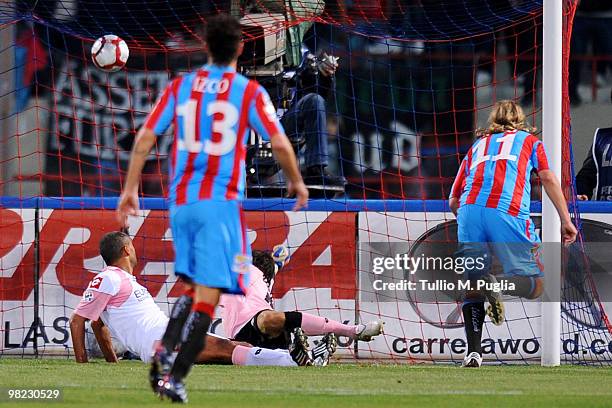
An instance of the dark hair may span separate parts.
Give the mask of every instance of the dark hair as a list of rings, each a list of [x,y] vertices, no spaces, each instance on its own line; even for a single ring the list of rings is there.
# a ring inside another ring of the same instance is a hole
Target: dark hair
[[[205,31],[205,40],[207,44],[210,56],[215,64],[226,65],[237,57],[238,49],[242,36],[240,22],[235,17],[225,14],[218,14],[208,19]]]
[[[129,237],[126,233],[118,231],[110,232],[104,235],[100,241],[99,248],[100,253],[105,263],[109,266],[114,264],[122,255],[122,251],[125,245],[129,244]]]
[[[264,251],[256,250],[252,250],[252,262],[254,266],[261,270],[264,276],[264,279],[268,285],[270,284],[275,275],[275,264],[274,260],[270,254]]]

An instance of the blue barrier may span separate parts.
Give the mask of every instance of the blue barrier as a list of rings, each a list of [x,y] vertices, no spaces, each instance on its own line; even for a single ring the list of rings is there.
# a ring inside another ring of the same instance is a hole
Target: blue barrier
[[[309,201],[308,210],[313,211],[348,211],[429,212],[449,212],[447,200],[371,200],[349,199],[314,199]],[[38,208],[43,209],[102,209],[115,210],[117,203],[117,197],[37,197],[21,199],[13,197],[0,197],[0,207],[28,209]],[[276,198],[268,199],[248,199],[244,201],[243,208],[249,211],[284,211],[291,210],[295,201],[291,199]],[[612,213],[612,202],[583,201],[577,203],[578,210],[583,213]],[[166,200],[162,198],[143,198],[141,202],[141,208],[152,210],[167,210],[168,206]],[[536,213],[541,212],[541,202],[535,200],[531,205],[531,212]]]

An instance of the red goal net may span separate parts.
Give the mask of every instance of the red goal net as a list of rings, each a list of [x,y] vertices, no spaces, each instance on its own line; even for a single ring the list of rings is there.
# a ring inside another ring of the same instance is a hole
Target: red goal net
[[[253,134],[249,152],[246,211],[252,247],[267,250],[280,243],[288,247],[292,257],[275,281],[274,292],[279,309],[307,311],[345,322],[384,319],[387,333],[368,344],[340,338],[339,358],[403,361],[460,361],[466,349],[459,300],[443,288],[433,297],[413,290],[379,290],[371,259],[380,253],[447,254],[456,242],[456,223],[445,202],[460,162],[474,140],[474,129],[484,125],[493,103],[504,98],[521,102],[533,127],[541,128],[542,1],[291,0],[134,2],[122,1],[16,1],[0,6],[0,216],[0,355],[69,355],[72,349],[66,323],[87,283],[104,265],[96,250],[102,234],[116,228],[113,211],[124,178],[134,137],[159,94],[174,76],[196,69],[207,61],[201,46],[201,31],[207,16],[222,11],[240,17],[245,29],[245,52],[240,61],[241,72],[260,81],[269,91],[280,115],[288,114],[300,95],[313,93],[323,98],[325,110],[315,118],[303,116],[295,127],[298,155],[305,167],[313,126],[324,134],[328,172],[348,180],[344,190],[317,191],[308,211],[293,214],[265,145]],[[141,185],[143,213],[132,220],[130,230],[141,261],[135,273],[167,313],[180,289],[172,274],[173,253],[164,198],[169,155],[174,145],[170,134],[159,139],[146,164]],[[573,254],[577,272],[564,277],[562,352],[564,361],[604,363],[611,359],[609,324],[589,265],[599,256],[582,248]],[[541,304],[513,299],[507,304],[508,319],[501,328],[485,323],[485,359],[500,362],[537,362],[541,352]],[[95,39],[106,34],[116,34],[127,42],[131,54],[125,68],[111,74],[92,64],[90,49]],[[563,182],[568,197],[573,197],[569,103],[564,89]],[[576,211],[585,242],[601,239],[610,220]],[[571,23],[576,3],[568,0],[564,12],[564,83],[567,83]],[[316,66],[326,55],[338,58],[338,69],[333,78],[323,78]],[[534,219],[539,226],[541,188],[533,188]],[[309,70],[317,79],[310,89],[295,77]],[[222,334],[221,321],[212,328]]]

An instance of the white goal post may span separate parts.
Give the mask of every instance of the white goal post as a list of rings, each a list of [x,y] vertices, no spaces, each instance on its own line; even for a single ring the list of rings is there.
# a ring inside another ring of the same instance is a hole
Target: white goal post
[[[563,37],[562,33],[563,17],[563,0],[544,0],[543,13],[543,48],[542,125],[543,141],[548,153],[549,164],[550,168],[561,181],[562,149],[562,93]],[[542,241],[555,248],[555,251],[548,251],[544,261],[545,274],[544,283],[545,291],[542,304],[542,347],[541,366],[560,366],[561,308],[559,298],[561,287],[561,258],[560,245],[554,245],[561,242],[560,225],[560,220],[553,204],[547,195],[543,193],[542,202]]]

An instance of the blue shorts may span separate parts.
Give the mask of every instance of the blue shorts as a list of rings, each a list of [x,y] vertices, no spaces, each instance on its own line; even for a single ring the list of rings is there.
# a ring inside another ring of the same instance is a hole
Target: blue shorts
[[[458,240],[461,244],[460,251],[466,256],[478,256],[485,253],[490,263],[490,249],[501,263],[505,276],[526,276],[539,277],[543,276],[540,249],[540,240],[530,219],[521,219],[493,208],[489,208],[476,205],[464,205],[459,208],[457,217],[458,229]]]
[[[248,272],[251,261],[251,253],[246,234],[246,227],[240,203],[236,201],[223,201],[203,200],[198,202],[170,208],[170,219],[175,255],[175,274],[180,277],[188,279],[197,284],[212,288],[220,288],[224,293],[239,294],[244,294],[248,283]]]

